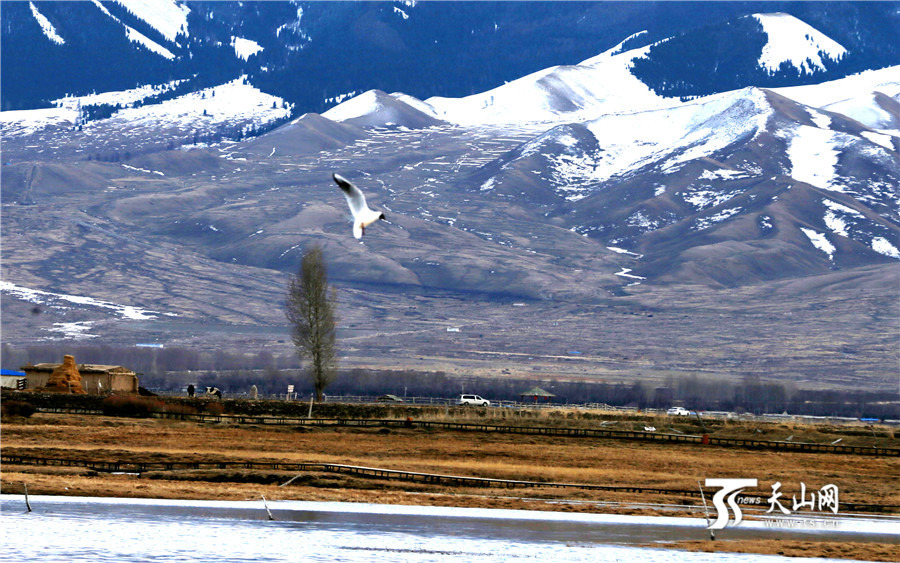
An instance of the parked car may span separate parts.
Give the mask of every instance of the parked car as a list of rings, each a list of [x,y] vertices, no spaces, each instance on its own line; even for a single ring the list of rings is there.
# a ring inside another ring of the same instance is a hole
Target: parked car
[[[667,415],[682,416],[688,416],[692,413],[686,409],[682,407],[673,407],[668,409]]]
[[[457,402],[458,405],[490,406],[490,401],[481,397],[477,395],[471,394],[461,394]]]

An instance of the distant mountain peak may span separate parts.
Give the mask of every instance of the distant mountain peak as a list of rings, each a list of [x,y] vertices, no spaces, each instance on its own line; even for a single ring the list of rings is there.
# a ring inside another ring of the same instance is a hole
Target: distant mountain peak
[[[791,15],[783,13],[772,13],[770,14],[756,14],[752,16],[761,24],[768,39],[759,58],[759,64],[771,74],[777,72],[783,64],[787,63],[805,74],[826,70],[822,57],[826,57],[837,63],[847,53],[847,49],[811,26]]]

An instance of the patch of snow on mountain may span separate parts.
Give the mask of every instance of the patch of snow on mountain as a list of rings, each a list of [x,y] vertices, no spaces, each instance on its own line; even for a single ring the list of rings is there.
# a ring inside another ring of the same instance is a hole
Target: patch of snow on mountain
[[[768,37],[768,42],[764,47],[759,59],[759,65],[771,73],[777,72],[782,63],[787,62],[806,75],[816,70],[826,70],[820,55],[822,54],[834,61],[838,61],[848,52],[843,46],[804,22],[790,15],[782,13],[756,14],[752,16],[759,21]]]
[[[726,220],[742,211],[742,208],[738,207],[723,210],[710,216],[698,219],[692,229],[698,231],[707,229],[715,224]]]
[[[147,37],[134,29],[126,25],[125,27],[127,38],[131,41],[142,45],[151,51],[160,55],[169,60],[173,60],[175,56],[172,52]]]
[[[886,256],[900,260],[900,250],[883,237],[873,237],[871,244],[872,249],[877,252]]]
[[[237,57],[245,61],[246,61],[253,55],[264,50],[257,42],[244,38],[232,36],[231,41],[231,45],[234,50]]]
[[[808,106],[842,114],[874,129],[897,129],[897,119],[878,104],[873,93],[879,92],[896,99],[900,96],[900,65],[877,70],[867,71],[840,79],[819,84],[772,89],[777,93]]]
[[[831,118],[827,115],[821,113],[808,107],[807,112],[809,114],[810,118],[817,127],[821,129],[830,129],[831,125]]]
[[[4,281],[0,281],[0,291],[5,292],[17,298],[30,303],[43,304],[53,307],[60,308],[59,302],[63,302],[105,309],[109,309],[118,314],[123,318],[135,320],[151,320],[157,318],[161,313],[126,305],[120,305],[113,303],[99,300],[89,297],[61,294],[27,288]],[[170,313],[166,316],[176,316]]]
[[[175,80],[166,84],[154,85],[147,85],[128,90],[107,92],[82,96],[69,96],[52,101],[55,106],[70,109],[76,109],[79,103],[84,106],[105,104],[125,106],[144,99],[169,91],[184,80]]]
[[[188,35],[187,15],[191,12],[188,7],[173,0],[115,0],[138,18],[144,21],[165,37],[168,41],[173,42],[179,34]]]
[[[357,96],[353,97],[322,113],[322,116],[333,121],[342,121],[366,115],[378,111],[382,107],[377,98],[377,94],[375,90],[370,90]]]
[[[890,151],[894,150],[892,142],[892,138],[890,135],[868,131],[861,132],[861,136],[870,141]]]
[[[390,94],[390,96],[414,108],[415,109],[433,117],[437,117],[435,110],[432,106],[412,96],[398,92]]]
[[[727,180],[747,178],[749,175],[746,171],[742,170],[719,169],[714,171],[708,170],[704,170],[698,179],[711,180]]]
[[[154,105],[125,109],[116,113],[111,119],[129,127],[151,126],[162,124],[200,129],[200,125],[220,123],[232,121],[251,121],[258,124],[265,124],[290,115],[290,108],[285,108],[283,99],[262,92],[244,81],[245,76],[225,84],[186,95]]]
[[[77,340],[78,339],[99,337],[99,335],[87,333],[92,327],[94,321],[80,321],[82,322],[53,323],[53,327],[43,328],[49,332],[54,332],[61,333],[62,338]]]
[[[698,189],[689,189],[686,193],[682,194],[682,198],[688,203],[692,205],[696,210],[700,211],[720,205],[725,202],[742,193],[740,190],[728,192],[724,192],[708,187],[702,187]]]
[[[125,91],[108,92],[77,97],[65,97],[53,101],[55,108],[29,110],[6,111],[0,112],[0,130],[4,137],[21,136],[29,135],[41,129],[52,126],[73,126],[78,116],[78,105],[84,106],[104,104],[126,106],[151,96],[165,92],[173,88],[181,81],[177,80],[167,84],[159,85],[148,85]]]
[[[30,9],[34,17],[37,21],[46,37],[55,43],[60,45],[65,44],[65,40],[57,33],[55,28],[49,20],[41,13],[37,9],[33,2],[29,2]]]
[[[825,207],[828,208],[823,217],[824,222],[830,231],[837,235],[847,238],[852,238],[849,229],[857,224],[861,220],[865,219],[864,215],[853,209],[828,199],[824,199],[822,202]]]
[[[633,227],[636,227],[650,231],[657,229],[660,225],[659,221],[650,219],[643,210],[639,210],[630,215],[626,220],[626,224]]]
[[[551,67],[531,74],[485,92],[462,98],[433,97],[424,101],[434,108],[435,115],[440,119],[463,125],[479,126],[489,124],[532,123],[556,123],[582,121],[615,112],[630,112],[678,105],[678,100],[661,98],[629,72],[632,59],[646,54],[646,48],[615,55],[611,50],[576,65]]]
[[[819,233],[811,229],[801,227],[801,231],[805,234],[816,248],[828,255],[829,260],[833,260],[833,256],[836,250],[833,244],[829,241],[823,233]]]
[[[828,207],[830,210],[854,216],[854,217],[863,218],[864,216],[859,212],[851,208],[828,199],[824,199],[822,202],[824,206]]]
[[[621,271],[615,273],[615,275],[625,277],[632,279],[641,280],[646,280],[646,277],[630,274],[630,272],[634,270],[627,268],[622,267]]]
[[[801,125],[794,129],[790,138],[787,153],[791,166],[790,175],[796,180],[807,183],[819,188],[837,191],[844,191],[834,184],[835,174],[835,168],[838,162],[839,151],[836,145],[836,134],[832,131]]]
[[[156,53],[170,60],[174,59],[175,55],[170,51],[131,27],[125,24],[118,18],[108,11],[106,7],[98,0],[92,0],[95,6],[103,12],[107,16],[123,26],[125,30],[126,36],[130,41],[138,43],[142,45],[151,51]]]
[[[688,161],[707,156],[735,142],[764,128],[771,111],[764,94],[754,87],[706,97],[671,108],[636,113],[607,115],[587,124],[588,129],[595,135],[602,150],[592,171],[592,178],[601,180],[624,174],[651,163],[667,158],[663,171],[672,172]]]
[[[635,257],[639,259],[643,257],[643,254],[635,253],[619,247],[607,246],[606,248],[611,251],[620,254],[627,254]]]
[[[58,126],[70,126],[74,125],[77,113],[71,109],[65,108],[48,108],[44,109],[6,111],[0,112],[0,132],[4,138],[19,136],[27,136],[47,127]]]

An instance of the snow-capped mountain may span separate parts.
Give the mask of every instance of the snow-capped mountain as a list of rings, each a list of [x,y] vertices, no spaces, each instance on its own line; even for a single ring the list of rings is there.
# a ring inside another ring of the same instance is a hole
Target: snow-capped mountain
[[[3,110],[43,108],[58,98],[186,81],[190,91],[216,86],[246,75],[250,84],[293,105],[295,114],[325,111],[350,93],[372,90],[402,91],[419,98],[464,97],[557,65],[574,64],[613,47],[629,35],[624,51],[650,46],[649,54],[635,62],[634,72],[648,87],[665,96],[701,95],[753,86],[786,86],[829,80],[862,70],[900,64],[897,32],[900,14],[893,3],[706,2],[702,11],[688,5],[658,4],[455,2],[200,2],[173,0],[97,0],[89,2],[14,2],[4,5],[2,35]]]
[[[598,348],[581,322],[619,307],[647,310],[689,288],[685,315],[699,302],[719,311],[706,292],[719,286],[764,296],[792,290],[821,305],[817,287],[835,287],[848,302],[861,285],[872,307],[895,298],[900,245],[900,52],[894,3],[705,4],[702,16],[678,3],[621,5],[621,14],[605,3],[340,3],[26,2],[3,4],[3,104],[3,156],[4,332],[29,342],[53,330],[23,295],[78,296],[153,312],[163,329],[98,307],[49,308],[45,314],[123,343],[139,334],[192,341],[214,332],[282,330],[283,281],[311,241],[325,245],[330,275],[349,299],[351,342],[369,344],[386,336],[364,329],[395,315],[402,334],[385,351],[422,338],[422,358],[443,346],[429,330],[499,310],[459,352],[474,355],[486,340],[531,329],[532,318],[546,314],[548,334],[556,330],[558,307],[568,307],[565,350]],[[364,188],[369,205],[388,216],[361,243],[347,236],[347,204],[330,179],[337,171]],[[33,71],[33,83],[14,79]]]
[[[900,97],[900,66],[869,72],[822,84],[770,90],[752,87],[683,101],[656,95],[628,71],[634,61],[646,56],[651,47],[627,51],[616,48],[576,65],[546,69],[484,93],[457,99],[431,98],[422,102],[404,95],[369,92],[344,102],[324,115],[340,121],[392,125],[376,118],[387,99],[467,128],[529,126],[543,131],[457,181],[471,190],[529,203],[574,231],[644,256],[634,275],[671,279],[695,279],[696,271],[685,274],[672,257],[692,252],[706,273],[712,280],[729,285],[747,278],[747,265],[758,261],[761,273],[779,252],[784,265],[779,275],[795,275],[815,264],[821,269],[900,259],[900,133],[896,114]],[[740,253],[741,268],[719,254],[722,241],[753,245]],[[777,21],[782,38],[797,39],[782,27],[798,23],[778,14],[757,16],[759,21]],[[809,41],[827,43],[801,25],[800,29]]]

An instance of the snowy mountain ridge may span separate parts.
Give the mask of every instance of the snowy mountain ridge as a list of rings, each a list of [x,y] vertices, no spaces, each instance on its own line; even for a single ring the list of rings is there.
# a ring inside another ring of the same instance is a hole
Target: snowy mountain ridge
[[[546,69],[487,92],[456,100],[430,99],[423,102],[395,92],[389,98],[463,127],[542,127],[544,131],[481,169],[473,178],[479,192],[530,199],[541,206],[557,207],[556,197],[575,214],[573,230],[653,258],[660,236],[671,237],[681,229],[692,237],[733,230],[732,223],[755,223],[756,236],[764,240],[778,230],[796,233],[791,244],[817,249],[830,263],[845,262],[848,256],[869,253],[900,260],[900,120],[900,67],[869,71],[832,82],[773,90],[750,87],[686,101],[658,96],[634,85],[641,83],[626,71],[633,60],[646,52],[646,48],[617,54],[612,50],[579,65]],[[357,123],[378,112],[386,95],[367,92],[324,113],[325,117]],[[637,107],[627,111],[619,98],[603,95],[606,89],[633,92]],[[820,191],[804,193],[802,205],[789,191],[797,183]],[[636,268],[636,284],[652,276],[651,272]],[[840,200],[819,193],[843,194]],[[785,210],[781,197],[793,202]],[[381,121],[381,126],[404,126]]]

